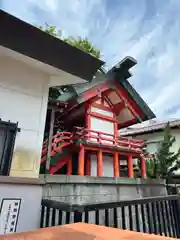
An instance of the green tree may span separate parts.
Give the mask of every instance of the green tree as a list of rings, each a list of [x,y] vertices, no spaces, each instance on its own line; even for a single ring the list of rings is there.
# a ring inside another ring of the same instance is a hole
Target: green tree
[[[78,39],[72,38],[74,37],[63,38],[60,30],[57,30],[56,26],[50,25],[47,23],[45,23],[45,26],[37,26],[36,24],[36,27],[45,32],[48,34],[49,34],[64,41],[73,46],[79,49],[88,53],[97,58],[100,58],[100,50],[95,47],[87,38],[83,38],[79,37]],[[50,98],[57,99],[60,94],[58,89],[56,88],[50,88],[49,92],[49,96]]]
[[[147,159],[146,162],[147,176],[150,178],[159,178],[168,179],[172,177],[174,173],[174,171],[180,168],[180,147],[177,152],[177,153],[172,152],[171,149],[176,140],[174,136],[172,136],[169,123],[166,124],[164,131],[164,138],[162,142],[161,141],[160,146],[157,151],[151,159]]]
[[[84,38],[84,39],[80,37],[77,39],[76,39],[72,37],[67,37],[69,38],[62,39],[66,42],[70,44],[75,47],[79,48],[79,49],[88,53],[96,57],[96,58],[100,58],[100,50],[99,50],[95,47],[94,47],[92,43],[89,42],[87,38]]]
[[[55,36],[53,37],[60,38],[61,36],[61,31],[56,29],[58,28],[54,27],[56,26],[50,25],[47,23],[46,22],[44,27],[42,26],[40,26],[36,25],[36,27],[50,35]]]
[[[87,38],[83,38],[79,37],[80,38],[76,39],[72,37],[63,38],[60,30],[57,30],[56,26],[50,25],[47,23],[45,23],[45,27],[41,26],[35,26],[37,27],[41,30],[53,36],[62,40],[75,47],[92,55],[97,58],[100,58],[100,50],[93,45]]]

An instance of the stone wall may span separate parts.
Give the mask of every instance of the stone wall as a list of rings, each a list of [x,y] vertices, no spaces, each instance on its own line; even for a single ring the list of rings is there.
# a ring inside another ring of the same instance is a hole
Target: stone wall
[[[89,204],[96,203],[117,201],[150,197],[163,196],[167,195],[166,187],[163,180],[134,179],[126,178],[121,178],[99,177],[75,176],[55,175],[53,176],[49,175],[43,176],[42,174],[41,178],[45,183],[43,187],[43,198],[48,199],[64,202],[72,204]]]
[[[115,201],[130,200],[150,197],[163,196],[167,195],[166,187],[163,180],[149,180],[141,179],[119,178],[102,177],[70,176],[59,175],[53,176],[47,175],[41,177],[45,183],[43,187],[43,199],[49,199],[54,200],[71,204],[79,204],[81,205],[86,204],[101,203],[106,202],[104,203]],[[122,229],[122,215],[121,208],[117,208],[118,227]],[[109,209],[109,225],[113,227],[114,221],[114,214],[112,209]],[[105,214],[104,210],[100,210],[100,224],[103,225],[105,224]],[[125,207],[126,225],[128,230],[129,226],[129,212],[128,207]],[[89,223],[95,223],[95,212],[89,212]],[[136,225],[136,215],[134,207],[132,209],[133,229]],[[142,217],[139,213],[140,228],[142,231]],[[73,222],[74,217],[72,212],[69,221]],[[61,222],[65,225],[65,214]],[[145,216],[145,222],[147,222],[147,216]],[[138,212],[140,213],[140,208]],[[83,218],[85,217],[83,214]]]

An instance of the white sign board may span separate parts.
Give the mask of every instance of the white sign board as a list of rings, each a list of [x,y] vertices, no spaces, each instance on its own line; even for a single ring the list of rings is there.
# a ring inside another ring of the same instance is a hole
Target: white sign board
[[[21,203],[21,199],[3,199],[1,204],[0,213],[0,235],[16,232],[17,221],[18,221],[20,207]]]

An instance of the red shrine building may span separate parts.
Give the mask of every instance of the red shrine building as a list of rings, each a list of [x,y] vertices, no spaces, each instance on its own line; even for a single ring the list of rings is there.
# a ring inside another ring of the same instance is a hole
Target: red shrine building
[[[135,65],[136,61],[132,57],[127,57],[114,67],[110,71],[106,72],[102,69],[98,71],[91,82],[61,87],[58,88],[59,95],[55,100],[54,98],[49,100],[46,123],[44,144],[43,146],[41,164],[41,173],[59,174],[100,177],[114,177],[118,178],[122,176],[126,176],[132,179],[134,176],[134,159],[139,160],[140,166],[141,177],[146,179],[146,170],[145,157],[143,152],[144,144],[144,140],[136,140],[132,138],[119,136],[118,130],[132,125],[138,123],[154,118],[154,114],[143,100],[131,85],[127,79],[131,76],[129,69]],[[123,173],[122,169],[126,169],[126,175]]]

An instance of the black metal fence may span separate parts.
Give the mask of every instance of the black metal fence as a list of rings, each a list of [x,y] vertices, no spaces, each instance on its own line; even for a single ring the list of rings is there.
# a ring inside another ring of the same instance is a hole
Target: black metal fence
[[[113,227],[118,228],[133,230],[135,231],[148,233],[178,238],[180,237],[180,196],[176,195],[161,197],[149,198],[134,200],[130,200],[118,202],[104,203],[87,205],[72,205],[55,201],[49,200],[42,200],[41,222],[41,227],[49,227],[51,226],[67,224],[75,222],[84,222]]]

